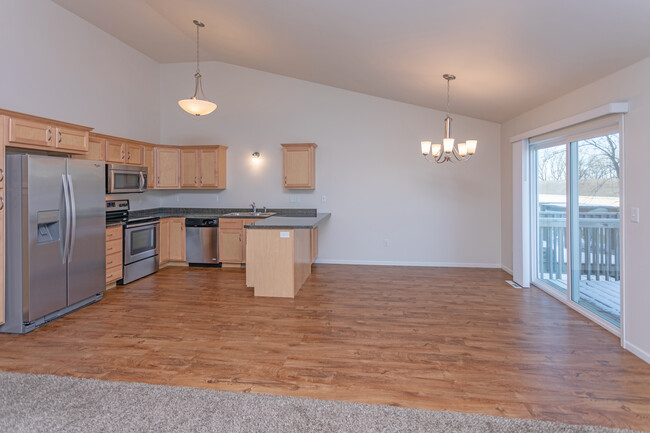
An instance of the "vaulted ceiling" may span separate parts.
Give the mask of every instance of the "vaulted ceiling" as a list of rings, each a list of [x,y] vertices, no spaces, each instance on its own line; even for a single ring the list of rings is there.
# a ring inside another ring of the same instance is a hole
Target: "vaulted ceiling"
[[[195,61],[196,28],[191,21],[198,18],[207,25],[201,32],[201,61],[215,60],[435,109],[446,110],[446,86],[441,74],[452,73],[458,77],[451,87],[451,112],[492,121],[502,122],[642,59],[650,56],[650,0],[399,0],[54,0],[55,2],[160,63]]]

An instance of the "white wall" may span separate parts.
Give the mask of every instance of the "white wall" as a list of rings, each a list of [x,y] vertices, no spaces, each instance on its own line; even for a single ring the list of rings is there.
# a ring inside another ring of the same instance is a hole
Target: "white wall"
[[[159,65],[151,59],[48,0],[0,0],[0,38],[2,49],[2,66],[0,70],[0,108],[12,110],[92,127],[98,132],[155,142],[159,139],[160,122],[159,105]]]
[[[630,111],[625,117],[623,174],[624,178],[624,211],[628,216],[630,207],[640,208],[641,222],[637,224],[626,222],[626,232],[624,236],[625,258],[625,295],[624,310],[625,346],[650,363],[650,317],[647,312],[650,307],[650,292],[646,269],[650,260],[650,198],[647,173],[650,160],[650,147],[648,143],[650,132],[650,57],[644,60],[504,123],[501,129],[501,172],[502,206],[501,213],[502,259],[505,267],[512,267],[512,152],[509,137],[588,110],[610,102],[629,101]]]
[[[370,263],[432,264],[498,266],[500,262],[500,223],[499,124],[454,115],[454,137],[479,139],[478,154],[469,163],[437,165],[426,162],[420,155],[419,142],[423,139],[442,139],[445,113],[218,62],[201,64],[204,89],[208,98],[219,105],[217,111],[207,117],[192,117],[178,108],[177,101],[192,95],[194,67],[192,63],[161,65],[161,139],[164,144],[219,144],[228,146],[228,188],[222,192],[188,192],[163,196],[160,202],[166,206],[244,207],[253,202],[271,207],[309,207],[332,213],[332,219],[321,228],[319,259],[323,261]],[[316,189],[312,191],[284,191],[282,187],[282,155],[280,143],[313,142],[318,144],[316,151]],[[261,153],[261,162],[255,166],[250,156],[255,150]],[[389,239],[390,247],[383,247],[383,239]]]

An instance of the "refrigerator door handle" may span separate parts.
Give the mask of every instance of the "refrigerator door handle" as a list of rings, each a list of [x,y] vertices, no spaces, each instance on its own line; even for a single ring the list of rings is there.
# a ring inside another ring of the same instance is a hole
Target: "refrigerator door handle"
[[[77,218],[76,211],[76,200],[74,192],[73,184],[71,175],[67,175],[67,179],[69,187],[70,202],[71,212],[71,217],[70,240],[70,244],[68,254],[68,261],[71,260],[74,248],[76,236],[76,222]]]
[[[67,259],[69,244],[70,232],[71,218],[70,205],[69,201],[70,197],[68,184],[67,179],[67,175],[62,174],[62,179],[64,195],[65,213],[65,220],[66,218],[65,227],[65,235],[63,241],[62,263],[65,264]]]

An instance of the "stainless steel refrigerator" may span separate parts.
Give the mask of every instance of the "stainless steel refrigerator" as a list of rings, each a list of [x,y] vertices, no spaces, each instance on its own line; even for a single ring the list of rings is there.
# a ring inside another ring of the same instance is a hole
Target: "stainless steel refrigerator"
[[[6,246],[6,323],[0,327],[0,332],[24,333],[65,314],[101,299],[105,285],[105,179],[103,162],[24,154],[12,154],[6,156]]]

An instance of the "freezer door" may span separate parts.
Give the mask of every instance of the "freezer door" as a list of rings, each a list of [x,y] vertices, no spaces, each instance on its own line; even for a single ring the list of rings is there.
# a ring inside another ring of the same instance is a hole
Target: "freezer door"
[[[30,322],[62,308],[66,307],[66,267],[64,255],[67,216],[64,190],[65,168],[65,159],[30,155],[16,155],[22,166],[22,219],[23,258],[22,262],[23,282],[23,322]]]
[[[70,243],[69,247],[67,272],[68,286],[68,305],[78,302],[103,291],[105,287],[106,264],[105,257],[105,171],[104,164],[97,161],[67,159],[67,175],[69,183],[72,210]]]

